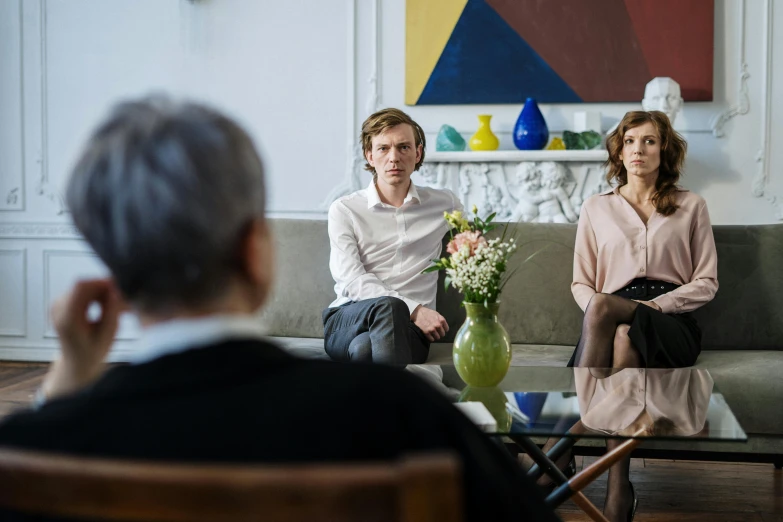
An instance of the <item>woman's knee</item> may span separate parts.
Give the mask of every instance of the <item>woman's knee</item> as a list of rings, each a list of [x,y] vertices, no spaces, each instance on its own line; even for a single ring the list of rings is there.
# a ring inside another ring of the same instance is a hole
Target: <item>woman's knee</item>
[[[596,293],[591,298],[585,311],[585,316],[591,315],[600,317],[605,315],[609,310],[609,295],[602,293]]]

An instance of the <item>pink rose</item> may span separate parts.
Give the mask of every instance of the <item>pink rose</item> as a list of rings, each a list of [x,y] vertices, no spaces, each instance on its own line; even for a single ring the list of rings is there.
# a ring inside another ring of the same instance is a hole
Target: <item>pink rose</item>
[[[447,248],[447,253],[452,254],[458,252],[463,245],[469,245],[470,249],[470,256],[473,256],[478,246],[487,243],[486,239],[477,231],[466,231],[456,235],[453,240],[448,243]]]

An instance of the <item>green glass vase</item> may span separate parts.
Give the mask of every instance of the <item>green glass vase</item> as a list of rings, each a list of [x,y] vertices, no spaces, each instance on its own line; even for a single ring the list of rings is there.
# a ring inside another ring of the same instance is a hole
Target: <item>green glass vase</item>
[[[464,302],[467,314],[466,320],[457,333],[455,338],[453,350],[453,361],[457,371],[464,382],[470,386],[485,387],[495,386],[502,381],[508,370],[511,360],[511,349],[509,335],[497,319],[499,303],[489,303],[487,307],[482,304]]]
[[[507,402],[507,398],[504,392],[500,389],[496,387],[480,387],[466,386],[458,398],[458,402],[482,402],[497,422],[497,433],[509,433],[512,423],[512,416],[506,406]]]

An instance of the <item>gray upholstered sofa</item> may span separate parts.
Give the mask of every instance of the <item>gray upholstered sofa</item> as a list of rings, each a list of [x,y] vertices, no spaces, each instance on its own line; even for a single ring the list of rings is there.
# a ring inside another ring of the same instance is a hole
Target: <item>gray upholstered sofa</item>
[[[720,289],[714,301],[694,312],[703,330],[703,350],[696,367],[708,369],[749,437],[748,444],[695,442],[647,444],[651,451],[694,451],[720,458],[775,460],[779,464],[783,458],[783,225],[755,225],[751,226],[714,226],[718,252]],[[579,337],[582,315],[570,292],[575,225],[513,223],[508,227],[522,247],[515,257],[517,263],[539,249],[545,248],[518,271],[504,290],[499,319],[511,335],[513,346],[512,365],[543,366],[565,366]],[[268,334],[290,350],[302,356],[327,358],[323,350],[321,311],[334,299],[333,282],[328,268],[329,244],[325,220],[271,220],[277,244],[277,284],[262,318]],[[437,309],[448,319],[451,329],[449,338],[432,346],[428,364],[451,364],[451,339],[464,318],[459,295],[453,290],[445,291],[439,283]]]

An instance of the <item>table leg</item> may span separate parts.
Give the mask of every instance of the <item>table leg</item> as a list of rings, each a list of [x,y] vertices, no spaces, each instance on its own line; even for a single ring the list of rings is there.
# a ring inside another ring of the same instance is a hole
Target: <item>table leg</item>
[[[553,462],[555,461],[565,454],[576,444],[577,440],[576,438],[562,437],[545,455]],[[544,472],[544,470],[536,463],[529,469],[527,474],[532,479],[537,481]]]
[[[509,437],[522,447],[531,457],[535,461],[537,466],[558,485],[567,485],[568,478],[563,473],[554,463],[552,459],[546,454],[527,436],[515,435],[509,435]],[[580,492],[572,492],[567,498],[571,498],[577,506],[581,509],[593,520],[599,522],[608,522],[601,512],[597,509],[593,503]],[[564,448],[574,446],[575,440],[570,439],[570,446],[564,444]],[[559,445],[564,439],[555,444]]]
[[[626,456],[643,441],[638,438],[634,439],[630,439],[598,459],[595,463],[585,468],[565,483],[558,486],[546,499],[547,504],[554,508],[560,505],[575,494],[583,489],[611,467],[614,464],[622,458]]]
[[[555,464],[551,458],[546,454],[527,436],[513,434],[508,436],[523,448],[523,450],[534,460],[540,471],[537,471],[538,476],[545,474],[553,480],[558,485],[565,483],[568,479],[563,473]],[[528,474],[534,481],[538,478]]]

